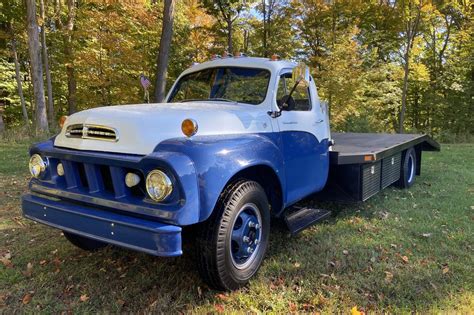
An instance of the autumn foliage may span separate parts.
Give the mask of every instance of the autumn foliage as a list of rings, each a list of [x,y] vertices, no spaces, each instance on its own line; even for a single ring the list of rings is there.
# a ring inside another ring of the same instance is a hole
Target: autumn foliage
[[[215,1],[184,0],[175,2],[174,29],[168,65],[168,88],[179,74],[193,63],[208,60],[213,53],[221,54],[230,48],[254,56],[268,56],[275,53],[284,58],[308,62],[319,89],[319,96],[329,103],[333,130],[390,132],[399,131],[400,113],[404,106],[403,129],[409,132],[426,132],[444,140],[474,134],[473,102],[474,84],[474,26],[472,4],[463,0],[437,2],[422,0],[390,1],[319,0]],[[70,111],[74,100],[72,111],[101,106],[143,102],[143,92],[138,80],[142,72],[154,82],[162,26],[163,2],[156,0],[104,0],[74,1],[73,27],[69,30],[67,25],[70,9],[65,0],[44,0],[45,19],[38,18],[38,23],[45,31],[54,102],[54,120]],[[8,129],[25,123],[15,77],[15,64],[12,48],[15,42],[28,119],[34,124],[36,108],[34,99],[27,40],[26,7],[22,0],[4,0],[0,6],[0,111]],[[75,80],[76,92],[71,94],[71,79]]]

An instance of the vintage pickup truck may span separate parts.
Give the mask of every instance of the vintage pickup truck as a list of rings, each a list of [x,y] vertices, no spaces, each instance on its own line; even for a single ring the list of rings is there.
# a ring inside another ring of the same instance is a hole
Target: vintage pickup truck
[[[22,197],[23,214],[27,218],[60,229],[71,243],[85,250],[95,250],[111,244],[159,256],[177,256],[182,254],[182,235],[184,229],[193,229],[197,268],[205,282],[215,289],[233,290],[246,284],[257,271],[262,262],[269,243],[271,216],[280,217],[286,221],[291,232],[296,233],[329,215],[330,211],[293,206],[308,195],[320,199],[363,201],[392,184],[405,188],[411,186],[420,171],[422,150],[439,150],[439,145],[426,135],[330,133],[327,105],[319,100],[315,83],[305,65],[276,59],[235,56],[214,59],[194,66],[183,72],[171,88],[165,103],[100,107],[79,112],[66,118],[59,135],[31,147],[29,168],[31,173],[30,192]]]

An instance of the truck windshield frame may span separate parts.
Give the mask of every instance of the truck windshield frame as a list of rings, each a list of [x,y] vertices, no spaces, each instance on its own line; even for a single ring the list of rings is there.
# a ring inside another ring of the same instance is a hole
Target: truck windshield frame
[[[271,71],[264,68],[229,66],[220,66],[207,68],[189,73],[181,77],[174,87],[168,100],[169,103],[187,102],[196,101],[214,101],[236,103],[241,103],[253,105],[259,105],[263,103],[266,98],[271,77]]]

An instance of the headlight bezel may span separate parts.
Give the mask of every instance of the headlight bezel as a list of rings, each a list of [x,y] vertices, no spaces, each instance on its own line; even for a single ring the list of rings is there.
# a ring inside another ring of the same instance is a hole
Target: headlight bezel
[[[145,181],[145,188],[149,197],[156,202],[161,202],[166,200],[170,196],[173,191],[173,183],[170,177],[163,170],[159,169],[154,169],[147,174]],[[163,192],[158,196],[155,191],[151,189],[152,181],[154,176],[157,176],[161,178],[162,190]]]
[[[30,173],[33,178],[39,179],[43,177],[46,172],[49,162],[47,158],[43,157],[39,154],[35,152],[30,158],[28,166]]]

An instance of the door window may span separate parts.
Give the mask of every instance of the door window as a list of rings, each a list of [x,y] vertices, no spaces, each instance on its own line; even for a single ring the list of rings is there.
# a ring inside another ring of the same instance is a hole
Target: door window
[[[294,108],[291,110],[302,111],[311,111],[311,105],[309,92],[309,88],[307,88],[302,85],[298,85],[293,93],[292,92],[292,97],[294,101]],[[277,94],[277,102],[281,103],[281,101],[285,96],[289,95],[296,82],[292,77],[291,72],[281,75],[279,82]]]

